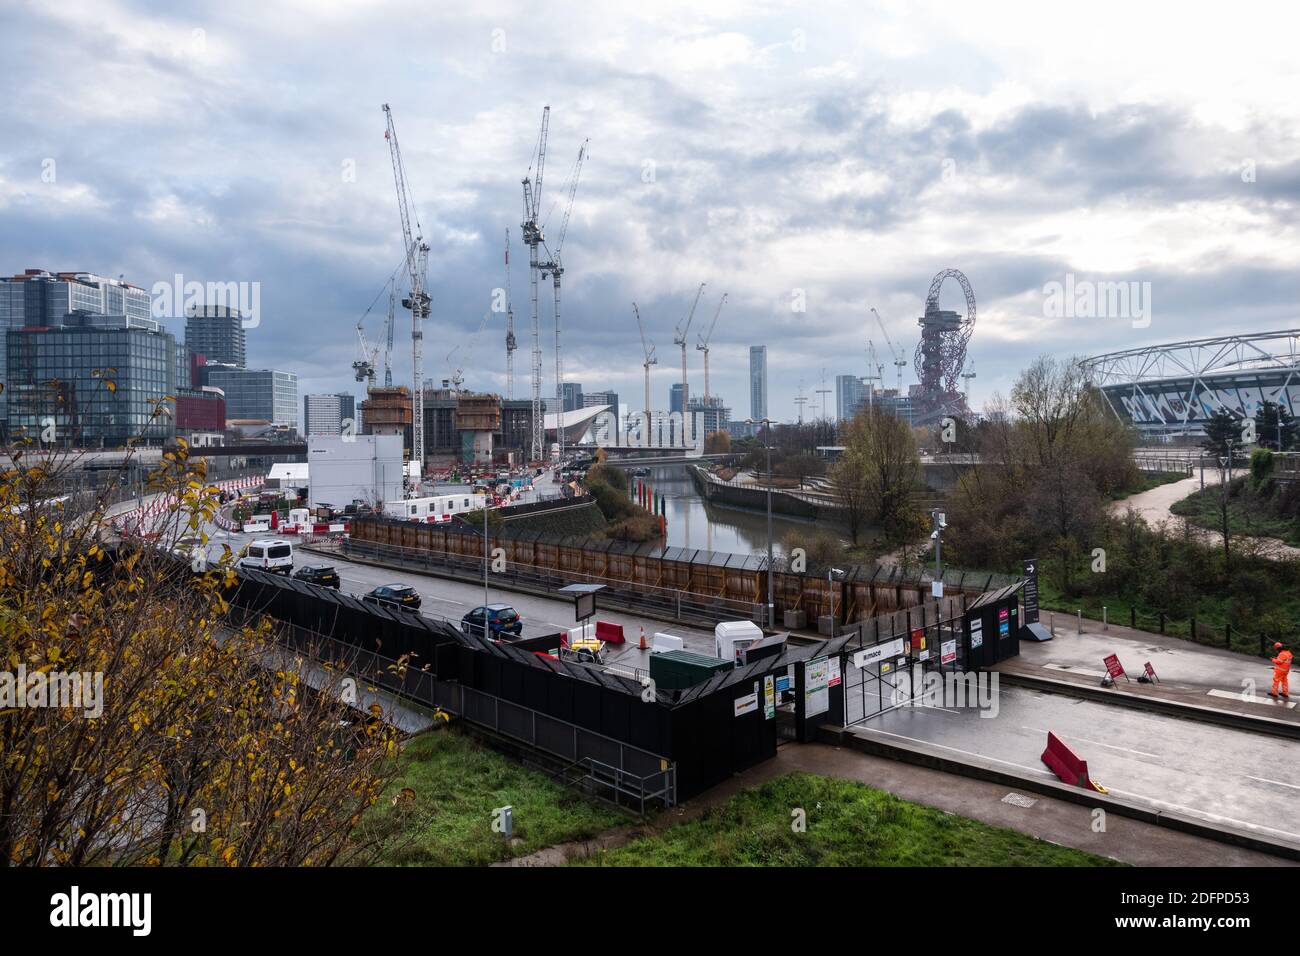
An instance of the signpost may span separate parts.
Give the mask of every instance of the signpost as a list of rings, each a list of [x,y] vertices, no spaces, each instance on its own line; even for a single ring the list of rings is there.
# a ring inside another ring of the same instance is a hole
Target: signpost
[[[1113,679],[1117,679],[1122,676],[1127,680],[1131,680],[1126,673],[1116,654],[1112,654],[1104,657],[1104,663],[1107,669],[1109,676]]]
[[[1039,619],[1039,599],[1037,559],[1028,559],[1023,562],[1023,574],[1025,581],[1023,592],[1024,613],[1023,624],[1028,625],[1038,623]]]

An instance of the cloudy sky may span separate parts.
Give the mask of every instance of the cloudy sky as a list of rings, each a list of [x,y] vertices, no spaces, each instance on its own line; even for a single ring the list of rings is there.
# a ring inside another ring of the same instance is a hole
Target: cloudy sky
[[[815,404],[822,374],[868,374],[868,340],[889,363],[871,305],[910,358],[930,278],[945,267],[962,269],[978,297],[972,405],[1007,389],[1024,362],[1045,351],[1080,354],[1235,331],[1299,326],[1300,68],[1286,4],[842,2],[421,3],[303,0],[185,4],[96,0],[25,3],[0,3],[0,56],[7,80],[0,115],[0,273],[36,267],[120,275],[145,288],[173,279],[260,283],[260,326],[249,333],[249,364],[297,371],[301,392],[351,390],[356,324],[403,256],[381,104],[391,103],[430,254],[433,319],[426,331],[425,375],[438,379],[463,366],[467,386],[504,391],[503,315],[475,334],[503,278],[503,239],[510,228],[517,331],[516,396],[528,395],[529,333],[526,251],[519,243],[521,191],[544,105],[552,107],[543,211],[553,236],[562,217],[561,186],[584,139],[591,140],[564,251],[565,379],[641,402],[641,351],[630,303],[637,301],[661,360],[653,378],[657,406],[681,370],[672,335],[702,281],[708,283],[695,323],[706,326],[723,291],[730,295],[713,335],[711,388],[747,416],[747,346],[768,345],[773,416],[793,419],[800,382]],[[1150,282],[1150,323],[1124,315],[1056,315],[1043,290],[1072,274],[1076,282]],[[543,293],[544,395],[555,392],[550,290]],[[395,379],[410,381],[409,326],[399,325]],[[700,352],[688,353],[693,393],[701,387]],[[961,308],[960,288],[946,284],[941,304]],[[377,337],[383,317],[371,314],[366,330]]]

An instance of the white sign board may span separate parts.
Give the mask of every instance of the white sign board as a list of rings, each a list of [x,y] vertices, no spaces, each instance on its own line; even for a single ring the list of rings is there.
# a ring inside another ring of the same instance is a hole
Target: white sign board
[[[755,711],[758,709],[758,694],[755,692],[736,699],[734,703],[734,710],[736,718]]]
[[[764,698],[765,718],[769,720],[774,719],[776,710],[775,703],[775,683],[773,675],[768,674],[764,679],[764,689],[763,694]]]
[[[955,661],[956,657],[956,640],[951,640],[942,642],[941,647],[941,663],[950,663]]]
[[[819,715],[829,710],[829,696],[828,683],[830,675],[829,659],[824,657],[807,662],[805,669],[805,718]]]
[[[936,598],[942,598],[944,594],[943,587],[943,582],[937,580],[932,582],[932,596]]]
[[[852,662],[855,667],[861,668],[885,658],[901,656],[904,652],[905,643],[903,638],[898,638],[857,652],[852,655]]]

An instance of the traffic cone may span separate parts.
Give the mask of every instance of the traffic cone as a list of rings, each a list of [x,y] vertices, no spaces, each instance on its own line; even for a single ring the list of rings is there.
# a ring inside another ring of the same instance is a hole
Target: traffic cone
[[[649,648],[646,639],[644,628],[644,626],[640,626],[640,637],[638,646],[640,650],[648,650]]]

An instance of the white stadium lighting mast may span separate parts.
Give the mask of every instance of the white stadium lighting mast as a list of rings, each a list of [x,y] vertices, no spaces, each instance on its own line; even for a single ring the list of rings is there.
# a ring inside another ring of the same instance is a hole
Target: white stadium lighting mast
[[[423,427],[423,358],[422,321],[430,315],[430,298],[425,289],[429,248],[422,235],[422,227],[410,196],[394,123],[389,105],[383,104],[387,125],[385,137],[389,145],[399,209],[409,283],[409,294],[402,302],[403,307],[410,310],[412,318],[413,370],[412,396],[413,432],[412,459],[422,467],[424,456]],[[413,235],[412,220],[415,226]]]
[[[706,333],[699,337],[696,348],[703,352],[704,370],[704,401],[707,406],[710,396],[709,355],[710,349],[709,345],[720,313],[729,293],[724,293],[720,300],[714,316]]]
[[[513,400],[514,382],[514,353],[517,349],[517,342],[514,329],[514,319],[511,298],[510,263],[509,256],[510,242],[509,227],[505,231],[504,263],[505,267],[505,303],[507,315],[507,326],[505,343],[506,353],[506,394],[507,400]]]

